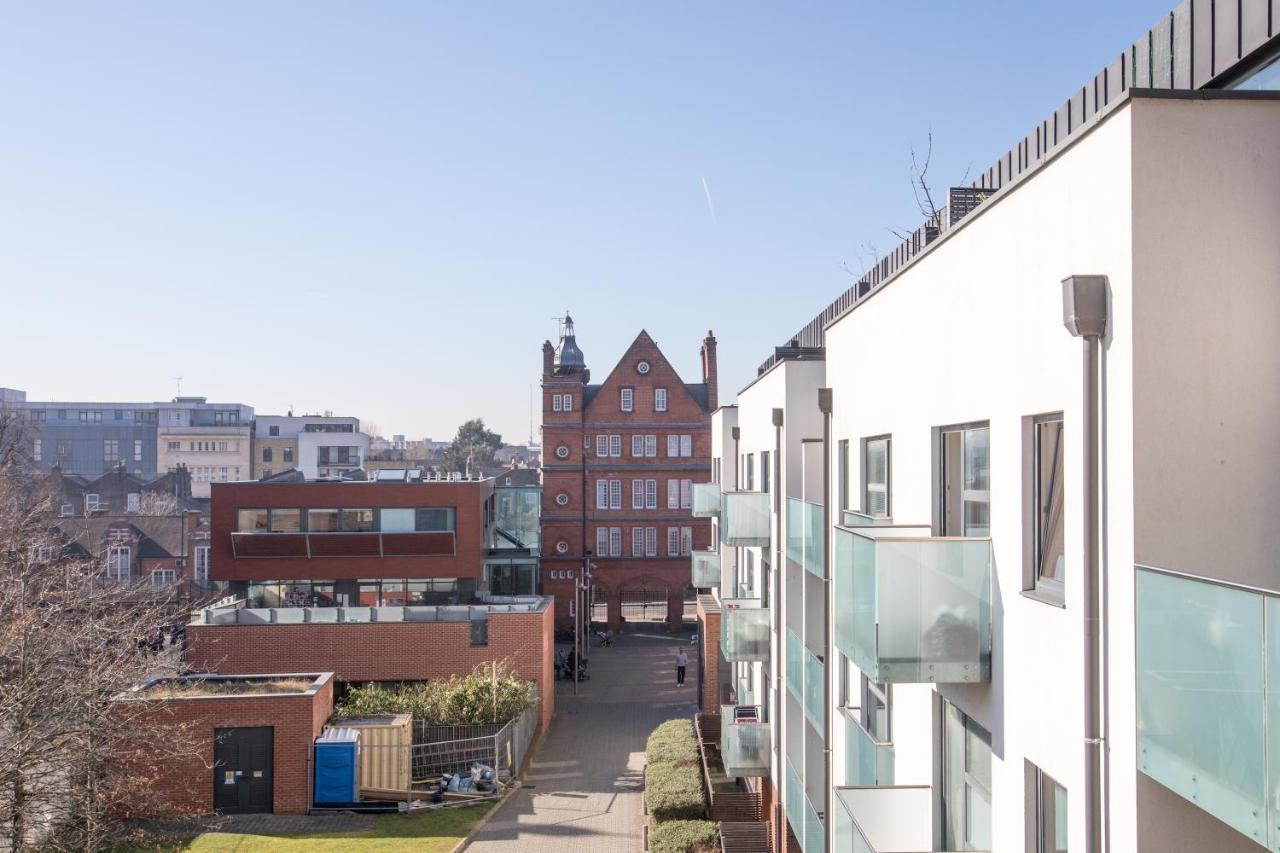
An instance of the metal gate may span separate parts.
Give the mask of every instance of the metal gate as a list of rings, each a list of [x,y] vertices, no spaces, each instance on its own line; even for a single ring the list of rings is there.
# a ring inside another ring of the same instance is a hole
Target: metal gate
[[[273,808],[273,727],[240,728],[215,728],[214,807],[224,813],[244,813],[271,812]]]
[[[623,589],[621,593],[621,615],[627,623],[645,622],[666,622],[668,615],[668,591],[666,587],[641,587],[639,588]]]

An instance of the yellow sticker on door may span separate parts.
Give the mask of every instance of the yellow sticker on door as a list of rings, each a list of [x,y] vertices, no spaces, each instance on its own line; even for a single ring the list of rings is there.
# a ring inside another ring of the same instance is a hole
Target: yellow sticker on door
[[[234,785],[236,778],[236,771],[229,770],[224,772],[224,785]]]

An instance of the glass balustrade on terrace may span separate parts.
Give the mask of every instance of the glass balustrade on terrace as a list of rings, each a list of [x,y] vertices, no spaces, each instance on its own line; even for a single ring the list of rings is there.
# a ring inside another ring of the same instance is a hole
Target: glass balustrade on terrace
[[[691,556],[691,586],[699,589],[704,588],[719,587],[721,583],[721,554],[717,551],[694,550]]]
[[[805,826],[803,817],[805,798],[804,789],[799,776],[789,759],[786,759],[784,801],[787,822],[796,836],[802,842]]]
[[[933,537],[927,527],[887,527],[836,528],[833,567],[835,587],[835,644],[870,680],[893,683],[966,683],[990,680],[991,541],[985,537]]]
[[[754,719],[737,719],[736,709],[740,706],[726,705],[721,707],[721,758],[726,774],[731,777],[744,776],[760,776],[769,772],[771,743],[770,724]]]
[[[697,517],[719,517],[721,510],[721,485],[717,483],[695,483],[692,487],[692,516]]]
[[[804,853],[823,853],[825,844],[824,826],[817,810],[811,801],[806,796],[805,805],[804,826],[805,830],[801,846]]]
[[[804,661],[804,712],[806,718],[820,736],[824,734],[825,669],[822,661],[806,649],[803,653]]]
[[[771,542],[770,529],[770,494],[762,492],[723,492],[720,516],[720,532],[722,545],[745,547],[767,546]]]
[[[845,739],[845,767],[846,779],[850,785],[892,785],[894,780],[894,752],[892,743],[878,742],[857,720],[858,708],[847,708],[842,714]]]
[[[832,853],[930,853],[934,852],[933,834],[935,801],[930,786],[843,786],[835,788],[835,803],[832,816]]]
[[[785,542],[787,558],[799,566],[803,564],[803,546],[804,536],[803,529],[804,515],[802,507],[804,502],[797,498],[788,497],[786,501],[786,520],[785,524],[786,536]]]
[[[759,599],[730,598],[722,600],[721,649],[727,662],[768,661],[770,652],[770,611],[762,607]]]
[[[796,498],[787,498],[786,539],[787,556],[790,560],[818,577],[823,577],[824,571],[823,567],[825,544],[825,510],[822,505]]]
[[[789,629],[786,631],[785,648],[786,679],[788,691],[798,703],[802,703],[804,695],[804,659],[805,651],[801,642],[794,632]]]
[[[859,511],[851,510],[844,510],[841,514],[843,527],[852,527],[884,526],[893,524],[893,519],[886,517],[881,517],[869,515]]]

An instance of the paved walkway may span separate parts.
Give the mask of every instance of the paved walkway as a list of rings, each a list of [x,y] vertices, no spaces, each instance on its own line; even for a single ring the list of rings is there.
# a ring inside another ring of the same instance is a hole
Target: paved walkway
[[[624,635],[609,649],[592,648],[588,656],[591,680],[580,683],[577,698],[570,682],[557,682],[556,715],[532,760],[523,788],[513,795],[466,849],[471,853],[502,851],[565,853],[588,848],[594,853],[641,851],[643,818],[642,807],[644,748],[647,736],[660,722],[676,717],[690,717],[696,710],[697,671],[688,636],[667,638]],[[675,686],[674,649],[683,645],[691,660],[685,686]]]

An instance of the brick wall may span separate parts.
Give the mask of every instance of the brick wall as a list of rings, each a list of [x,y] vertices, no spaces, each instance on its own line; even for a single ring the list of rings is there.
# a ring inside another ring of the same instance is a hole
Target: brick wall
[[[467,672],[495,660],[509,660],[516,676],[536,682],[540,700],[540,724],[548,724],[554,711],[554,678],[553,607],[530,613],[495,613],[490,616],[488,646],[472,646],[470,626],[467,622],[403,622],[343,624],[188,625],[186,633],[188,663],[197,671],[245,674],[283,672],[334,671],[336,679],[344,681],[408,681],[435,680]]]
[[[152,727],[157,738],[180,736],[192,738],[193,755],[176,759],[169,756],[153,762],[141,761],[156,778],[135,814],[165,816],[212,813],[216,769],[214,765],[214,729],[237,727],[273,727],[273,810],[283,814],[303,814],[310,808],[312,744],[333,711],[333,681],[327,674],[317,693],[270,696],[226,696],[157,700],[126,700],[146,705],[136,724],[141,728]]]
[[[721,628],[721,614],[718,609],[710,610],[705,608],[701,595],[698,601],[697,612],[699,640],[703,665],[702,692],[700,699],[700,708],[705,713],[719,713],[720,698],[719,691],[719,648]]]

